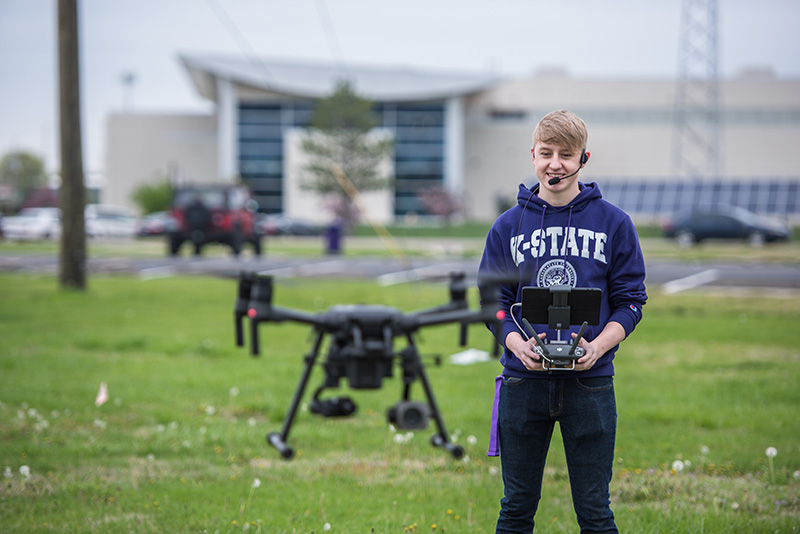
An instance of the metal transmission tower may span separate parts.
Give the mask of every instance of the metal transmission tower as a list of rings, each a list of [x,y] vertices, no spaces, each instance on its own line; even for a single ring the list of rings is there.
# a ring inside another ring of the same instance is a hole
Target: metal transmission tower
[[[676,92],[673,157],[674,172],[681,178],[700,179],[717,177],[720,173],[720,132],[717,13],[717,0],[682,0],[678,76]]]

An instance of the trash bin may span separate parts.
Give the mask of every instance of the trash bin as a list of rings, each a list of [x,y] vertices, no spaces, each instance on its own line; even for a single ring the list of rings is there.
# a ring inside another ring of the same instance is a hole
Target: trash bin
[[[337,223],[333,223],[327,227],[325,234],[326,250],[327,254],[332,255],[340,254],[341,248],[341,225]]]

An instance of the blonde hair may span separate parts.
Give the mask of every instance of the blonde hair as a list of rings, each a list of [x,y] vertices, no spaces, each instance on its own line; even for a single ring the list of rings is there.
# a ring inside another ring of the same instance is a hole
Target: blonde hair
[[[538,143],[554,144],[575,151],[585,150],[588,138],[587,128],[583,120],[575,114],[565,110],[558,110],[549,113],[539,121],[533,133],[533,147]]]

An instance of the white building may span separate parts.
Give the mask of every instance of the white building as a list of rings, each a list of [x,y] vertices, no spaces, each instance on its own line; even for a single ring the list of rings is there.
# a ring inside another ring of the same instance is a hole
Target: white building
[[[569,109],[579,114],[588,124],[590,161],[581,174],[582,181],[597,181],[605,197],[637,217],[668,215],[691,203],[730,203],[793,218],[800,217],[800,176],[791,159],[794,146],[800,146],[800,79],[780,80],[767,71],[752,71],[720,82],[722,174],[718,177],[700,177],[690,180],[675,178],[672,167],[673,125],[676,81],[664,79],[578,79],[559,71],[540,72],[523,79],[500,79],[481,73],[430,72],[416,69],[350,66],[343,72],[333,65],[273,60],[250,61],[223,57],[187,56],[181,58],[200,94],[216,103],[213,116],[111,115],[107,131],[107,187],[103,201],[130,205],[130,192],[139,182],[168,176],[178,182],[244,181],[253,191],[263,211],[308,219],[326,220],[317,200],[297,187],[303,160],[298,138],[310,119],[315,100],[329,96],[338,80],[348,78],[359,95],[374,101],[381,128],[395,139],[395,154],[389,165],[396,180],[394,191],[369,198],[376,217],[386,220],[412,212],[423,212],[416,192],[425,187],[440,185],[464,202],[466,219],[491,220],[516,196],[517,184],[534,180],[530,158],[531,132],[541,116],[554,109]]]

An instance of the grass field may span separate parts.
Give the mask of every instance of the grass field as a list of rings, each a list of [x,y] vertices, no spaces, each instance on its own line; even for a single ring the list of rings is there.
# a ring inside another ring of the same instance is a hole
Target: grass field
[[[502,491],[499,460],[486,457],[494,376],[501,370],[496,360],[462,367],[448,363],[427,368],[449,431],[468,454],[459,462],[428,444],[432,431],[394,432],[385,421],[385,410],[400,397],[399,379],[388,380],[380,391],[349,392],[360,407],[356,416],[342,420],[323,420],[303,409],[288,439],[299,453],[291,462],[284,461],[263,439],[268,431],[279,430],[311,341],[306,327],[286,323],[261,326],[262,356],[256,359],[234,346],[232,310],[235,281],[196,277],[144,281],[130,277],[92,277],[85,293],[58,290],[55,278],[0,273],[0,448],[0,532],[213,532],[318,533],[493,532]],[[799,299],[695,294],[662,295],[652,290],[644,321],[618,354],[616,387],[619,410],[619,427],[612,504],[622,531],[638,533],[797,532],[800,528],[800,351],[795,340],[800,310]],[[345,280],[277,280],[275,304],[319,312],[337,303],[378,303],[411,310],[443,303],[448,292],[442,283],[379,288],[374,283]],[[560,440],[553,439],[538,520],[542,532],[577,532]],[[450,325],[423,331],[419,345],[427,355],[457,353],[457,327]],[[488,351],[491,341],[481,325],[470,330],[470,345]],[[109,401],[97,407],[94,402],[101,383],[108,384]],[[320,382],[320,369],[312,376],[312,389]]]

